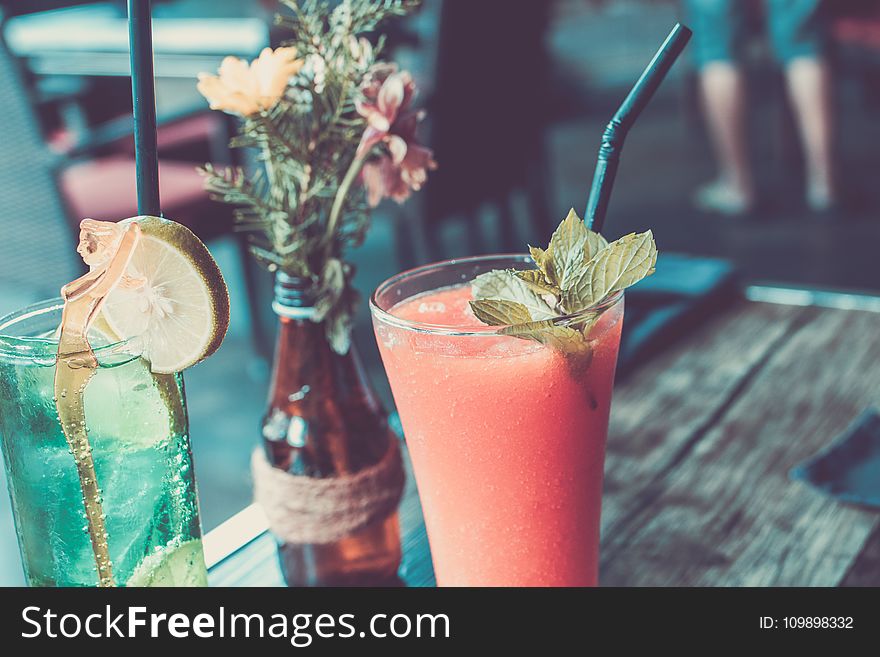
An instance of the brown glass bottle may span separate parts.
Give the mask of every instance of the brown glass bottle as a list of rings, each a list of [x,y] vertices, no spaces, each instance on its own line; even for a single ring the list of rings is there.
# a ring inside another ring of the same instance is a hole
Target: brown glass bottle
[[[308,318],[311,301],[301,280],[279,273],[276,278],[275,310],[280,320],[268,405],[262,428],[263,442],[269,464],[293,475],[322,479],[356,474],[377,464],[389,451],[389,442],[398,440],[388,427],[386,416],[367,383],[354,344],[345,356],[334,353],[325,336],[325,326]],[[284,576],[289,586],[360,586],[396,584],[401,555],[398,514],[396,509],[385,516],[332,542],[279,542],[279,555]]]

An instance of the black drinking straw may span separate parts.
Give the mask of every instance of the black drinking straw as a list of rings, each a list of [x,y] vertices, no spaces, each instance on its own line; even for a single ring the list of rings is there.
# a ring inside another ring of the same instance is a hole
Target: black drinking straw
[[[692,34],[690,29],[681,24],[677,23],[616,112],[604,131],[586,210],[584,216],[587,227],[598,232],[602,229],[615,178],[620,155],[627,133],[651,98],[688,42]]]
[[[156,115],[151,28],[151,0],[128,0],[128,11],[133,107],[138,214],[161,216],[159,190],[158,155],[156,124]]]

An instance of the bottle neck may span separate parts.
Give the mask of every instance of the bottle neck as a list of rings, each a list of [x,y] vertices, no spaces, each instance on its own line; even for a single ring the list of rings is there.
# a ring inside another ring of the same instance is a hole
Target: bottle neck
[[[323,323],[312,320],[316,313],[315,302],[315,286],[308,280],[278,271],[276,275],[274,291],[273,309],[280,319],[270,391],[270,404],[276,408],[288,408],[300,395],[302,390],[312,390],[314,395],[328,396],[334,390],[347,388],[358,383],[360,378],[360,367],[352,350],[344,356],[337,355],[332,350],[326,337],[326,328]],[[350,369],[359,375],[352,377]]]
[[[292,320],[310,320],[315,314],[316,310],[314,306],[315,298],[313,285],[308,281],[300,277],[291,276],[284,272],[278,271],[275,278],[274,297],[272,304],[273,311],[280,317]]]
[[[308,280],[279,271],[275,277],[274,296],[272,307],[281,320],[278,333],[270,394],[270,400],[273,406],[282,408],[288,405],[288,396],[302,388],[321,388],[317,383],[325,378],[331,362],[323,326],[311,320],[316,313],[314,288]]]
[[[313,288],[302,281],[279,273],[276,277],[274,309],[280,318],[267,411],[264,417],[262,433],[268,459],[272,465],[292,473],[314,476],[330,476],[336,473],[351,473],[378,462],[386,452],[390,435],[385,416],[369,386],[353,345],[345,355],[334,353],[327,339],[325,325],[310,319],[314,312]]]

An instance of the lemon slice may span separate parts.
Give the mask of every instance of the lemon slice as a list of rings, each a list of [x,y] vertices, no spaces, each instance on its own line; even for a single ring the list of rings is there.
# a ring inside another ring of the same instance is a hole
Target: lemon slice
[[[198,587],[207,586],[207,576],[201,539],[192,539],[176,545],[172,543],[143,559],[138,565],[126,583],[126,587]]]
[[[141,239],[134,251],[127,273],[130,277],[146,281],[143,285],[133,288],[120,285],[108,295],[101,314],[114,334],[124,338],[140,337],[143,341],[144,356],[149,360],[154,373],[169,373],[182,371],[211,355],[220,346],[229,324],[229,298],[225,282],[216,263],[203,243],[187,228],[173,221],[151,216],[141,216],[125,220],[121,223],[137,222],[142,230]]]

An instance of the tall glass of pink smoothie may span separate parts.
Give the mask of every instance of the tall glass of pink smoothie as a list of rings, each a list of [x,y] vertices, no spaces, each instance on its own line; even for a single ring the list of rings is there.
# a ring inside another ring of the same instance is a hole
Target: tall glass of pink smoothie
[[[595,320],[589,335],[589,351],[575,356],[537,342],[498,333],[500,327],[483,325],[470,311],[471,280],[488,270],[529,268],[533,264],[527,256],[496,255],[447,261],[404,272],[381,284],[370,300],[375,332],[409,448],[424,514],[438,586],[594,586],[598,579],[599,534],[604,458],[612,391],[623,317],[623,295],[619,292],[602,305],[553,321],[560,326],[574,326],[588,316]]]

